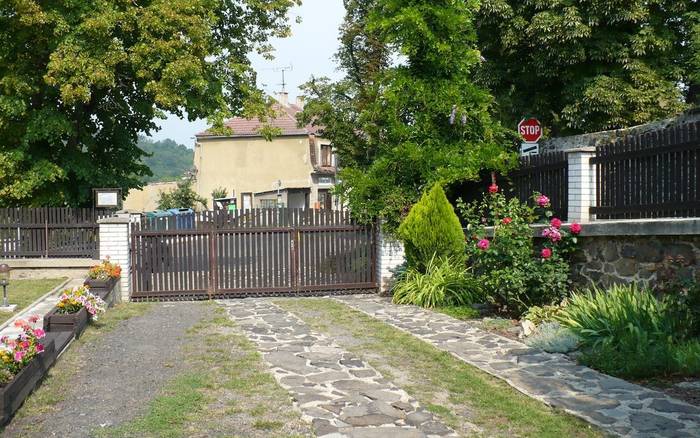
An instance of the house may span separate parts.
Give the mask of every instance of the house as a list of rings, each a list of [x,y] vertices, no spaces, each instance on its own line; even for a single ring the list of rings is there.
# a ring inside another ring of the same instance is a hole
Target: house
[[[238,208],[267,208],[281,205],[292,208],[315,208],[332,209],[339,206],[330,192],[336,181],[336,160],[329,142],[317,136],[317,128],[311,126],[297,127],[296,114],[303,110],[303,102],[298,98],[295,104],[289,102],[287,93],[280,93],[274,106],[278,116],[268,122],[281,131],[269,142],[258,133],[262,125],[261,121],[239,117],[228,120],[225,124],[233,131],[231,135],[219,136],[207,130],[196,135],[194,166],[196,172],[195,191],[208,200],[208,207],[213,208],[212,192],[218,188],[226,188],[229,197],[233,197]]]

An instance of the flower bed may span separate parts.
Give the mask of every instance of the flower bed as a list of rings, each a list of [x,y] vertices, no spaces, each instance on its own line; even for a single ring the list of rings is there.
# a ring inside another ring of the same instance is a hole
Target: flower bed
[[[46,331],[54,332],[67,331],[73,332],[76,337],[79,337],[90,319],[96,318],[98,314],[105,312],[105,302],[99,297],[90,292],[89,288],[83,285],[79,287],[64,290],[56,305],[44,318],[44,326]]]
[[[121,278],[121,268],[118,264],[112,263],[107,258],[98,265],[92,267],[88,272],[88,277],[84,284],[89,287],[90,291],[106,302],[107,306],[112,307],[117,297],[115,289],[119,279]]]
[[[2,345],[0,352],[0,424],[5,424],[12,416],[32,391],[43,375],[53,363],[57,356],[54,339],[45,339],[45,332],[41,329],[33,328],[30,323],[36,323],[39,317],[33,316],[29,321],[17,320],[14,325],[22,328],[23,332],[15,338],[10,338],[6,336],[1,339]]]
[[[83,308],[73,313],[59,313],[59,309],[54,308],[44,316],[44,330],[47,332],[72,332],[75,337],[78,339],[86,327],[89,319],[87,311]]]

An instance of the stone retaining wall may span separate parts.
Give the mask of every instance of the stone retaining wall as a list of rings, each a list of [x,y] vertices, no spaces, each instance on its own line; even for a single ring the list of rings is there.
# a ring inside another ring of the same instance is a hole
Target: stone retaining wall
[[[664,258],[682,256],[687,266],[680,270],[679,274],[685,277],[700,275],[700,236],[679,235],[675,236],[600,236],[582,237],[579,250],[575,256],[572,266],[574,283],[580,286],[587,286],[593,284],[603,287],[616,283],[629,283],[636,282],[646,285],[653,285],[657,278],[657,269]]]

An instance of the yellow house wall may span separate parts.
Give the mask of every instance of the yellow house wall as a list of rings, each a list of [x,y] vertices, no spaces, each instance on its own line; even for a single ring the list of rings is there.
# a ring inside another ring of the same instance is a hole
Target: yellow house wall
[[[207,199],[209,208],[213,208],[211,192],[220,186],[226,188],[230,197],[233,190],[240,206],[242,193],[266,192],[277,188],[276,181],[281,180],[283,188],[299,188],[312,186],[311,173],[313,169],[309,158],[309,141],[307,136],[296,136],[294,137],[276,137],[270,143],[262,138],[238,138],[200,139],[195,147],[194,164],[197,170],[197,180],[194,187],[197,193]]]
[[[170,191],[177,187],[177,182],[160,182],[146,185],[142,190],[131,190],[123,203],[123,208],[130,211],[137,212],[152,211],[156,209],[160,193]]]

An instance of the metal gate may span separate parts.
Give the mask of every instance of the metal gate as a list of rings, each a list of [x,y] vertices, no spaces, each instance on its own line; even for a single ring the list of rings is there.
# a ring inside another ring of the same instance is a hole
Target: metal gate
[[[361,290],[376,289],[375,254],[376,237],[374,227],[355,224],[346,212],[318,210],[276,209],[255,209],[236,213],[218,212],[200,212],[188,217],[177,217],[146,219],[132,225],[131,261],[132,265],[132,300],[190,300],[260,296],[316,295],[351,293]]]

